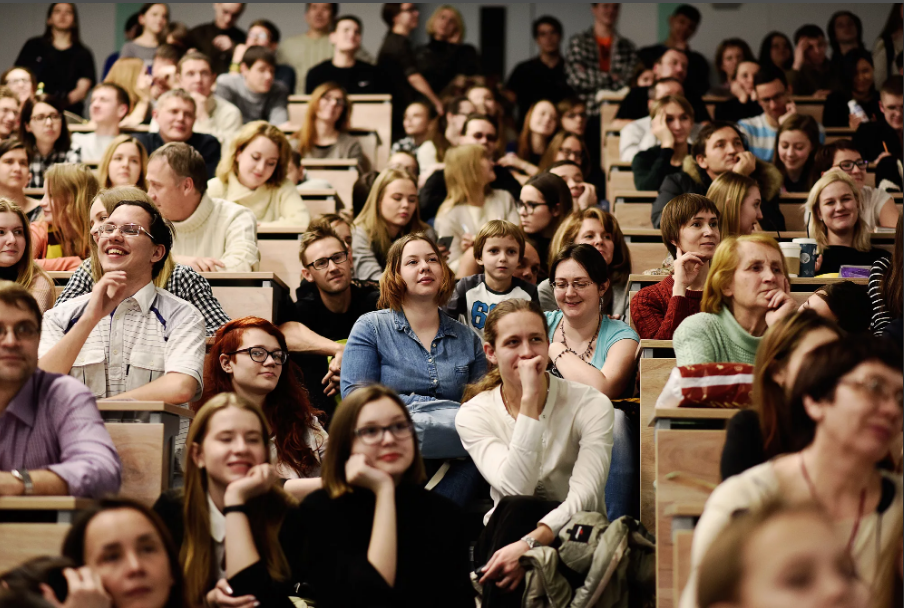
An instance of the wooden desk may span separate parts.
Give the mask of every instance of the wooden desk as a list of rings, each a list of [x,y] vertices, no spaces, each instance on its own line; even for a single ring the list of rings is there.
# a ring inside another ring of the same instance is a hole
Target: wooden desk
[[[654,349],[666,349],[673,350],[673,344],[672,340],[662,340],[642,339],[639,346],[642,352],[641,357],[644,358],[654,358]],[[672,358],[674,357],[674,353],[672,353]]]
[[[654,530],[656,525],[655,504],[656,493],[655,488],[656,471],[655,464],[655,428],[642,424],[640,431],[640,488],[641,522],[650,530]],[[640,420],[644,421],[653,416],[656,402],[675,364],[674,358],[664,359],[642,358],[639,362],[640,394]]]
[[[274,273],[286,284],[290,295],[294,297],[295,292],[301,282],[301,272],[302,266],[299,255],[300,245],[300,238],[304,231],[301,227],[263,227],[258,230],[258,246],[261,253],[261,270]]]
[[[13,497],[0,497],[0,519],[4,520],[0,526],[0,573],[12,568],[26,560],[43,555],[59,555],[63,540],[78,513],[89,508],[94,504],[92,500],[75,498],[70,496],[15,496]],[[49,523],[16,522],[16,511],[46,512]]]
[[[359,177],[356,159],[303,159],[302,162],[307,176],[311,179],[321,179],[329,182],[338,197],[346,207],[351,208],[354,186]]]
[[[380,170],[385,167],[388,162],[390,149],[392,141],[391,135],[392,121],[392,100],[391,95],[382,94],[378,95],[348,95],[351,111],[350,122],[351,131],[374,133],[376,138],[375,154],[370,157],[376,170]],[[288,109],[290,122],[296,130],[304,121],[310,99],[310,95],[290,95]],[[365,146],[365,153],[369,152]]]
[[[325,214],[335,213],[345,206],[343,202],[338,197],[336,189],[309,189],[299,185],[296,189],[307,207],[312,221]],[[350,199],[347,205],[348,210],[352,207]],[[257,237],[260,239],[260,230]]]
[[[181,427],[194,418],[194,411],[180,406],[161,402],[119,401],[113,400],[100,400],[97,404],[122,462],[122,483],[120,495],[152,505],[163,491],[173,488],[177,468],[175,443]]]

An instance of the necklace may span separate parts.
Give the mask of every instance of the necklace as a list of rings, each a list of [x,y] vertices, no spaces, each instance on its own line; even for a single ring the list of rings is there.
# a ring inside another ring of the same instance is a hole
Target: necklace
[[[866,493],[866,488],[861,490],[857,517],[851,535],[847,544],[847,549],[850,554],[857,534],[858,533],[865,505]],[[807,484],[810,494],[814,501],[824,507],[824,505],[817,495],[815,486],[808,472],[802,452],[800,454],[800,464],[802,476]]]
[[[586,363],[588,356],[592,358],[594,347],[600,331],[602,320],[602,313],[601,313],[598,321],[598,325],[596,330],[588,343],[587,348],[583,354],[577,356]],[[561,332],[562,342],[566,349],[572,352],[576,352],[569,347],[565,335],[565,321],[564,317],[560,326]]]

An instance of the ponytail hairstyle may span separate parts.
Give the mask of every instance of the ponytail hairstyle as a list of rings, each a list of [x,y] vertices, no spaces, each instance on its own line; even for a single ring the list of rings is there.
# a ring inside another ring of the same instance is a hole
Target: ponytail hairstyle
[[[494,307],[487,317],[484,329],[484,343],[491,345],[495,349],[497,337],[497,325],[502,318],[509,314],[520,312],[527,312],[535,314],[542,322],[544,336],[548,336],[548,327],[546,318],[538,303],[530,300],[518,299],[505,300]],[[488,361],[488,369],[484,376],[476,382],[465,387],[462,399],[463,404],[484,392],[492,390],[503,383],[498,367]]]

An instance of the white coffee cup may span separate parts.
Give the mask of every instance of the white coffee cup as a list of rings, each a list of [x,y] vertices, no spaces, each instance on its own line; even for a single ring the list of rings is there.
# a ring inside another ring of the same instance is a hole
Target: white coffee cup
[[[800,244],[791,242],[780,242],[779,244],[787,265],[790,278],[791,277],[798,277],[800,270],[800,258],[801,248]]]

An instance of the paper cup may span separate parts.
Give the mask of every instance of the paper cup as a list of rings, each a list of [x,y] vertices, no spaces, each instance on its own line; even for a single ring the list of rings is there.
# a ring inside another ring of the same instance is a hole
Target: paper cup
[[[792,242],[780,242],[779,244],[787,265],[790,277],[798,277],[800,273],[801,259],[801,248],[800,244]]]

